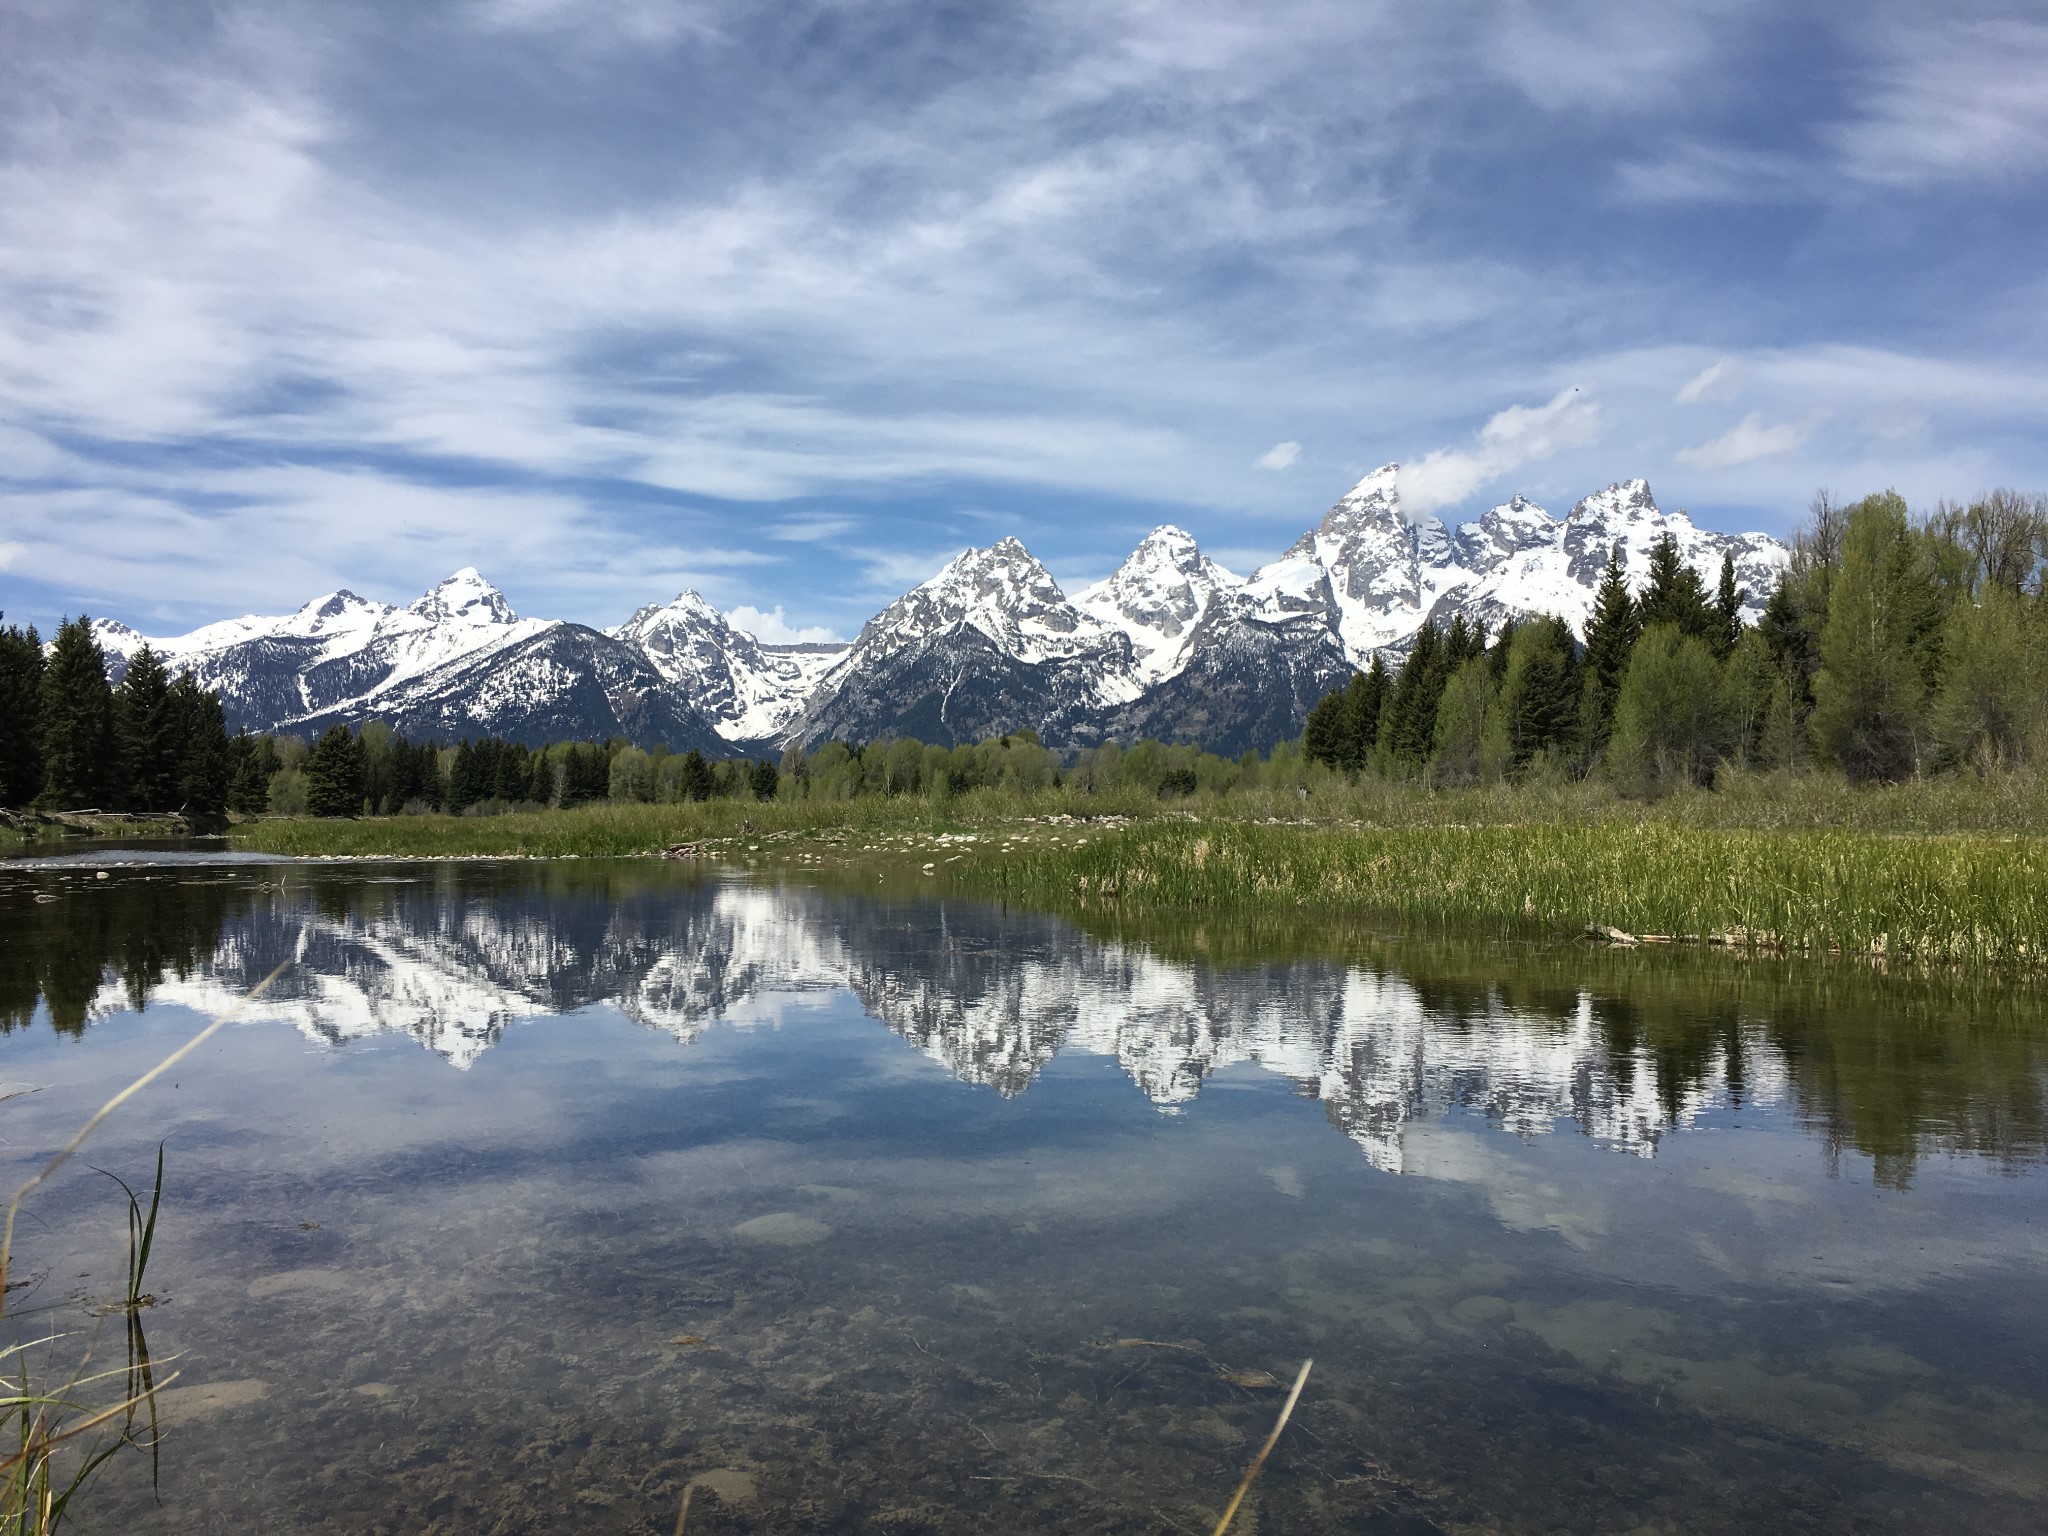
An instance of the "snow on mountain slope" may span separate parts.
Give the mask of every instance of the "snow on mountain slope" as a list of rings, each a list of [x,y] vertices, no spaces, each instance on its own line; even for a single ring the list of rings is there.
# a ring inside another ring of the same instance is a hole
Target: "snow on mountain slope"
[[[800,712],[819,679],[842,657],[844,647],[771,648],[732,624],[693,589],[664,604],[648,604],[606,634],[639,650],[662,676],[680,687],[727,741],[749,743],[774,740]]]
[[[1177,527],[1165,524],[1147,536],[1112,576],[1076,595],[1074,605],[1127,635],[1133,645],[1138,679],[1148,686],[1178,673],[1185,664],[1195,630],[1217,594],[1241,587],[1241,579],[1201,553],[1193,537]]]

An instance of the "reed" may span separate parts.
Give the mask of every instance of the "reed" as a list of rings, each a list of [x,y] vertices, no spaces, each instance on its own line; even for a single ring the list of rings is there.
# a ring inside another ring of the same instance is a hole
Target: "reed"
[[[1307,915],[1375,914],[1409,923],[1510,925],[1554,934],[1603,925],[1633,934],[1799,953],[1835,952],[1953,962],[2038,965],[2048,953],[2048,839],[1964,834],[1889,836],[1850,832],[1760,832],[1652,824],[1303,828],[1200,822],[1137,825],[1090,838],[1084,846],[1047,846],[964,863],[954,878],[963,887],[1022,904],[1084,912],[1296,912]]]

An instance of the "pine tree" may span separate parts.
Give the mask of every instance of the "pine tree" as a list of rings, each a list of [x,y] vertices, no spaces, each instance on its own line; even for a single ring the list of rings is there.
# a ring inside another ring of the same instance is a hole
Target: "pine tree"
[[[1345,726],[1345,689],[1337,688],[1325,693],[1310,710],[1304,727],[1303,752],[1307,760],[1334,767],[1338,764],[1342,749],[1342,737]]]
[[[127,805],[137,811],[162,813],[177,810],[181,801],[180,784],[185,747],[185,722],[182,705],[172,698],[172,679],[160,656],[146,643],[130,658],[120,686],[115,690],[116,718]]]
[[[269,808],[269,783],[278,766],[274,744],[268,736],[258,737],[243,731],[230,740],[228,748],[229,780],[227,808],[238,815],[255,816],[264,814]]]
[[[44,666],[41,640],[35,628],[0,627],[0,806],[19,808],[28,805],[42,789],[43,769],[39,737],[40,689]]]
[[[1719,574],[1714,610],[1718,628],[1715,635],[1717,653],[1724,660],[1732,653],[1742,633],[1742,595],[1736,584],[1732,553],[1724,552]]]
[[[715,785],[709,764],[699,749],[691,748],[683,757],[678,782],[678,791],[682,799],[694,802],[704,801],[711,798]]]
[[[1549,616],[1514,627],[1500,671],[1500,705],[1505,731],[1509,770],[1519,773],[1541,755],[1563,755],[1570,745],[1576,729],[1579,699],[1576,646],[1567,623]]]
[[[1336,765],[1355,775],[1364,769],[1377,742],[1380,718],[1387,694],[1387,672],[1383,661],[1376,652],[1366,671],[1354,674],[1343,694],[1338,720]]]
[[[180,740],[176,787],[177,806],[189,817],[217,821],[228,809],[231,765],[223,708],[218,697],[200,687],[190,671],[182,672],[171,688],[169,700]]]
[[[102,808],[116,785],[117,752],[114,699],[107,680],[105,662],[85,615],[61,624],[40,680],[40,743],[45,775],[40,799],[55,809]]]
[[[1638,603],[1638,616],[1644,629],[1657,624],[1670,624],[1682,634],[1712,642],[1719,624],[1700,575],[1681,558],[1674,536],[1667,532],[1651,548],[1649,577]]]
[[[360,740],[347,726],[337,725],[324,732],[307,755],[304,767],[307,813],[317,817],[354,817],[360,813],[364,795],[364,760]]]
[[[1586,626],[1583,656],[1579,730],[1584,761],[1591,763],[1605,750],[1611,731],[1614,703],[1641,628],[1637,605],[1630,594],[1620,544],[1613,546],[1596,591],[1593,611]]]
[[[753,762],[749,776],[749,784],[754,799],[758,801],[771,801],[777,797],[780,775],[774,759],[765,757]]]
[[[1463,634],[1459,636],[1460,653],[1453,659],[1444,633],[1432,619],[1419,628],[1408,655],[1394,681],[1381,717],[1381,738],[1392,759],[1415,768],[1426,762],[1434,749],[1438,707],[1447,676],[1462,660]]]

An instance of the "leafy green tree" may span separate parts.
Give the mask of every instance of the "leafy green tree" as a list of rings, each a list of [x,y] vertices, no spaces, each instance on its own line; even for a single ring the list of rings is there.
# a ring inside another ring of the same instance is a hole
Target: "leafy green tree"
[[[160,656],[146,643],[130,659],[121,683],[115,691],[116,719],[129,808],[158,813],[178,810],[181,802],[180,782],[185,751],[185,714],[182,701],[172,699],[172,679]]]
[[[1495,704],[1499,688],[1489,658],[1484,655],[1465,659],[1445,684],[1440,697],[1431,776],[1445,784],[1470,784],[1497,780],[1506,767],[1506,745]]]
[[[1683,634],[1712,642],[1719,624],[1700,574],[1682,559],[1674,536],[1667,532],[1651,548],[1647,581],[1638,603],[1638,616],[1644,629],[1661,624],[1669,624]]]
[[[1983,580],[1975,600],[1955,603],[1947,621],[1941,679],[1933,710],[1933,733],[1945,761],[1984,773],[2037,761],[2048,722],[2048,677],[2044,677],[2043,617],[2037,606],[2020,597],[2004,581]]]
[[[1868,497],[1848,510],[1842,535],[1840,567],[1833,580],[1826,623],[1820,637],[1821,667],[1814,680],[1813,732],[1820,751],[1856,782],[1905,779],[1917,770],[1924,746],[1929,697],[1938,678],[1940,643],[1947,603],[1931,540],[1911,525],[1904,500],[1894,491]]]
[[[345,725],[335,725],[324,732],[307,755],[304,768],[306,813],[318,817],[353,817],[361,813],[365,792],[365,770],[363,749],[359,737]]]
[[[611,758],[608,797],[615,803],[650,803],[655,799],[656,779],[655,760],[641,748],[629,746]]]
[[[61,623],[39,683],[40,745],[45,774],[41,800],[56,809],[106,808],[118,783],[118,747],[113,694],[107,679],[105,661],[85,615]]]
[[[1618,697],[1607,763],[1617,785],[1632,794],[1658,795],[1686,785],[1708,783],[1727,741],[1728,726],[1721,670],[1706,642],[1667,623],[1649,626],[1635,648]]]
[[[1587,622],[1583,654],[1579,730],[1581,747],[1587,763],[1597,760],[1606,747],[1611,732],[1613,709],[1630,657],[1642,628],[1637,607],[1629,589],[1620,544],[1613,546],[1596,591],[1593,610]]]
[[[35,627],[0,627],[0,807],[21,808],[33,801],[43,786],[43,768],[40,739],[40,694],[44,663],[42,644]]]
[[[1738,765],[1746,767],[1761,765],[1790,767],[1794,764],[1774,762],[1774,752],[1782,747],[1772,736],[1774,713],[1783,709],[1789,700],[1785,676],[1768,640],[1758,628],[1745,628],[1724,665],[1724,691],[1728,707],[1729,751]]]

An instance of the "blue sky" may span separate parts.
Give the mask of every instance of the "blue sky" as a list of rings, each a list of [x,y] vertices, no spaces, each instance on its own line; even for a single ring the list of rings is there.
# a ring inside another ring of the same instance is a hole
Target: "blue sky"
[[[408,0],[387,4],[10,0],[0,21],[0,608],[42,624],[85,607],[159,632],[239,611],[280,611],[337,586],[401,602],[460,564],[478,564],[526,612],[605,623],[688,585],[780,633],[843,633],[964,545],[1018,533],[1072,589],[1170,519],[1240,570],[1279,553],[1365,469],[1402,459],[1411,497],[1455,519],[1522,491],[1561,513],[1590,489],[1636,474],[1708,525],[1787,530],[1819,485],[1848,496],[1894,484],[1919,505],[2001,484],[2048,489],[2048,18],[2038,5],[1711,3],[1082,0],[957,5],[876,0]]]

